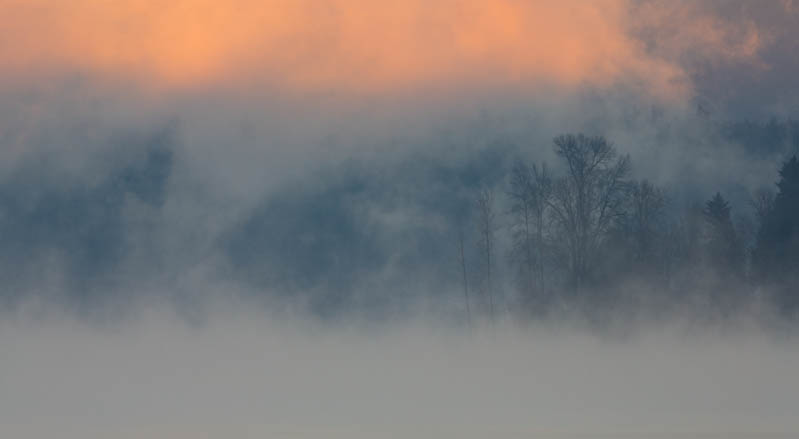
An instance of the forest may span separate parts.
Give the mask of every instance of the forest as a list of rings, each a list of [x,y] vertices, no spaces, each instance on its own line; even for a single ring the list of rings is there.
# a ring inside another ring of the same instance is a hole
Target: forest
[[[603,302],[654,300],[658,307],[699,306],[719,316],[730,315],[757,300],[766,300],[788,315],[796,313],[799,275],[799,163],[795,154],[781,164],[774,192],[763,188],[753,193],[749,204],[736,212],[720,191],[702,203],[674,205],[666,190],[648,181],[630,179],[632,160],[628,155],[620,155],[606,138],[579,134],[555,137],[553,147],[565,173],[555,174],[546,163],[515,162],[508,177],[508,190],[501,194],[483,188],[475,198],[472,231],[477,256],[468,269],[464,250],[467,232],[460,232],[459,251],[465,300],[469,300],[469,278],[473,279],[473,290],[488,302],[488,314],[494,314],[495,280],[491,280],[495,265],[505,263],[511,267],[520,300],[531,313],[546,311],[550,306],[574,296],[595,306]],[[498,234],[506,234],[509,247],[506,256],[497,248]],[[509,209],[504,213],[495,208],[498,195],[508,198]],[[500,227],[503,214],[507,227]]]

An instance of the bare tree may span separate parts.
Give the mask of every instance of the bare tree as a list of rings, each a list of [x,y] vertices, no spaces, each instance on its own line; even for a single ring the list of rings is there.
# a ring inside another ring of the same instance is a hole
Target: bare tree
[[[752,197],[751,204],[755,212],[758,227],[762,226],[767,215],[770,213],[774,206],[775,196],[774,191],[764,188],[756,190]]]
[[[534,184],[530,168],[523,161],[517,161],[511,169],[509,196],[511,200],[510,212],[512,216],[511,229],[513,244],[511,252],[511,259],[519,268],[525,295],[531,295],[534,289],[534,282],[536,261],[534,255],[534,233],[533,229],[534,215]]]
[[[554,139],[555,153],[564,160],[567,168],[567,174],[555,182],[549,205],[556,221],[562,231],[568,257],[571,281],[579,290],[587,281],[599,248],[613,222],[622,212],[627,186],[627,179],[630,170],[629,155],[619,156],[613,146],[602,137],[587,137],[583,135],[563,135]]]
[[[537,278],[539,289],[544,290],[544,238],[548,205],[551,195],[552,184],[548,169],[545,164],[539,168],[535,163],[530,166],[520,161],[513,166],[511,171],[509,196],[511,200],[511,207],[510,212],[513,219],[511,225],[513,244],[511,257],[515,264],[519,266],[524,287],[525,293],[532,296]]]
[[[471,326],[471,315],[469,299],[467,270],[465,252],[465,240],[463,228],[459,228],[458,232],[459,256],[459,262],[461,267],[462,275],[463,287],[466,310],[467,325]]]
[[[478,227],[479,238],[478,243],[478,249],[480,253],[483,266],[483,286],[484,292],[487,296],[489,304],[489,316],[492,321],[494,320],[494,304],[492,274],[492,267],[494,263],[495,233],[497,228],[496,221],[496,215],[494,209],[494,197],[493,192],[489,189],[484,189],[480,191],[477,199]]]
[[[661,229],[666,205],[666,198],[662,190],[645,180],[631,184],[629,195],[630,207],[627,217],[627,230],[632,244],[632,253],[633,261],[639,265],[652,263],[655,255],[656,242]]]

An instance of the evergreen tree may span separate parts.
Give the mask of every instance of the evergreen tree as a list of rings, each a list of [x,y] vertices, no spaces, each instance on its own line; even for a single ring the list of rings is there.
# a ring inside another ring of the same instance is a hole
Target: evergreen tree
[[[779,173],[780,179],[777,184],[778,192],[774,200],[773,206],[767,213],[758,232],[757,241],[753,255],[753,263],[756,274],[761,282],[780,285],[784,293],[792,297],[783,297],[792,303],[797,301],[796,293],[790,294],[791,288],[799,287],[799,160],[794,156],[784,163]]]

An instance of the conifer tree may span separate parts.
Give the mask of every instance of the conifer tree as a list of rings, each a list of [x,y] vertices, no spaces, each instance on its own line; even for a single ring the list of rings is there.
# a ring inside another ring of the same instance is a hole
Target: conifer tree
[[[758,232],[756,245],[753,254],[753,264],[755,272],[761,282],[781,285],[787,291],[792,287],[799,287],[799,160],[794,156],[784,163],[779,173],[780,179],[777,184],[778,192],[774,200],[772,208],[766,213]]]

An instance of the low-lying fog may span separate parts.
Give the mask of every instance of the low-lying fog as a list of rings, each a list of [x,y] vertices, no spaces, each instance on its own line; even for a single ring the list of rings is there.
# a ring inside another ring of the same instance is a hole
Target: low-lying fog
[[[468,330],[436,323],[433,319],[389,326],[342,327],[301,318],[270,318],[260,310],[225,307],[210,311],[195,323],[163,311],[142,312],[113,325],[88,324],[59,312],[21,311],[0,320],[0,429],[7,438],[185,438],[224,437],[249,438],[452,438],[591,437],[668,438],[795,437],[799,432],[799,379],[799,350],[794,340],[743,328],[685,330],[678,323],[655,330],[639,329],[633,337],[601,336],[582,330],[543,325],[521,328],[501,323]]]

